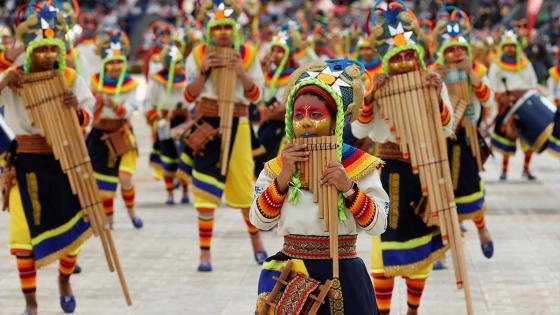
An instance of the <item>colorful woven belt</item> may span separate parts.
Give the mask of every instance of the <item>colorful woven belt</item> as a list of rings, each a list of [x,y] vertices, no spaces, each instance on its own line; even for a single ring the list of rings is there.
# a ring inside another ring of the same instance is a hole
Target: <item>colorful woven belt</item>
[[[329,242],[329,236],[317,236],[295,235],[286,235],[284,238],[284,244],[281,252],[292,258],[322,260],[330,259]],[[351,259],[357,257],[356,247],[357,235],[346,235],[338,237],[339,259]]]
[[[196,103],[196,111],[197,115],[200,115],[208,117],[219,117],[219,106],[217,100],[204,98],[202,100]],[[248,106],[244,104],[240,103],[234,103],[234,117],[248,117]]]
[[[17,147],[16,152],[19,153],[27,153],[48,154],[53,154],[53,150],[45,138],[39,135],[17,135],[16,138]]]

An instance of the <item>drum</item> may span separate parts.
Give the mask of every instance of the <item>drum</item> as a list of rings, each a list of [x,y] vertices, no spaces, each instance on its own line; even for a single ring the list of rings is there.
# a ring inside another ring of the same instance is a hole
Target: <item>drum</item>
[[[552,135],[549,140],[548,145],[548,149],[550,153],[558,157],[560,157],[560,107],[557,107],[555,116],[555,120],[554,127]]]
[[[0,116],[0,154],[5,152],[9,150],[11,146],[11,144],[15,137],[14,133],[12,131],[6,123],[3,117],[4,116]]]
[[[517,101],[504,118],[507,122],[512,116],[519,133],[520,138],[527,143],[533,152],[541,152],[544,150],[553,130],[553,124],[556,107],[553,103],[533,90],[527,92]]]

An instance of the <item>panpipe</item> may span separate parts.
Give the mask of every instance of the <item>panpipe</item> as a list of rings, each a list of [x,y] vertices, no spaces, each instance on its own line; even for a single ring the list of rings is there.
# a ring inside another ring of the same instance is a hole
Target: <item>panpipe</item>
[[[76,112],[73,108],[63,105],[64,95],[68,89],[65,78],[56,70],[37,72],[37,73],[24,74],[21,83],[20,95],[22,95],[27,113],[32,122],[40,129],[42,134],[52,148],[54,156],[60,163],[62,169],[68,178],[72,191],[78,198],[85,218],[90,224],[94,235],[100,237],[110,272],[116,269],[127,304],[131,306],[132,302],[111,233],[108,227],[108,221],[104,211],[99,192],[81,128],[77,118]]]
[[[456,206],[455,202],[445,137],[444,138],[439,105],[439,98],[434,87],[428,86],[427,73],[418,71],[397,75],[392,75],[388,83],[377,94],[382,116],[394,132],[403,152],[403,157],[410,160],[412,167],[413,173],[418,174],[422,189],[422,194],[427,200],[423,219],[429,225],[439,225],[443,242],[450,245],[452,253],[457,287],[463,288],[467,305],[467,313],[472,315],[472,303]]]
[[[319,218],[324,220],[324,231],[329,232],[330,246],[330,255],[333,260],[333,277],[337,279],[339,275],[338,234],[338,191],[334,185],[321,185],[320,178],[330,162],[339,160],[337,158],[339,147],[336,136],[324,136],[320,137],[295,138],[293,142],[300,145],[306,145],[309,152],[309,157],[307,162],[297,162],[296,166],[300,173],[300,177],[302,180],[302,187],[307,188],[313,195],[313,202],[319,204]]]
[[[227,172],[230,150],[230,145],[232,133],[232,129],[234,114],[234,108],[237,79],[236,71],[226,66],[221,67],[212,68],[212,81],[215,88],[219,110],[219,116],[220,120],[219,127],[219,133],[221,136],[221,174],[225,176]],[[231,60],[233,56],[237,53],[235,49],[228,47],[217,47],[209,46],[209,50],[217,53],[218,58],[226,64]]]
[[[465,130],[467,139],[470,143],[471,152],[473,157],[475,157],[479,171],[483,171],[483,166],[476,122],[471,121],[469,118],[464,116],[469,107],[472,103],[472,94],[469,85],[467,74],[462,70],[450,68],[447,72],[445,80],[449,95],[455,96],[458,100],[457,102],[453,102],[455,115],[454,128],[455,132],[460,124]]]

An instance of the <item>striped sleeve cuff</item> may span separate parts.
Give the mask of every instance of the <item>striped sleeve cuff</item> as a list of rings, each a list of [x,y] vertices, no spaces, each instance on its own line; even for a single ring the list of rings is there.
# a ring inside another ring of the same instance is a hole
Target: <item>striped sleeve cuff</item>
[[[127,114],[127,110],[125,106],[123,105],[118,105],[114,107],[114,111],[117,116],[119,117],[123,117]]]
[[[487,101],[490,97],[490,90],[487,84],[482,83],[478,88],[474,88],[474,92],[478,100],[483,103]]]
[[[5,52],[0,52],[0,71],[2,71],[8,68],[12,65],[13,62],[8,60],[5,55]]]
[[[443,127],[447,126],[451,120],[451,114],[448,108],[445,104],[442,104],[442,109],[440,115],[441,113],[441,119]]]
[[[246,90],[244,91],[244,95],[249,101],[254,102],[258,101],[258,100],[260,96],[260,91],[259,87],[255,84],[253,84],[253,86],[248,90]]]
[[[373,102],[370,104],[362,104],[360,114],[358,118],[358,121],[362,123],[366,124],[372,121],[373,119]]]
[[[267,189],[260,194],[256,202],[260,215],[267,219],[273,219],[277,218],[280,214],[283,204],[286,198],[287,193],[281,193],[278,188],[276,181],[275,179],[267,188]]]
[[[348,209],[351,212],[359,226],[365,229],[369,227],[372,223],[375,217],[376,211],[376,206],[374,201],[362,191],[358,189],[355,194],[354,199]]]
[[[196,100],[196,96],[192,95],[189,91],[188,86],[187,86],[184,91],[184,96],[186,101],[190,103],[195,101]]]
[[[84,128],[88,126],[90,123],[91,118],[90,115],[85,109],[81,108],[77,110],[78,120],[80,127]]]

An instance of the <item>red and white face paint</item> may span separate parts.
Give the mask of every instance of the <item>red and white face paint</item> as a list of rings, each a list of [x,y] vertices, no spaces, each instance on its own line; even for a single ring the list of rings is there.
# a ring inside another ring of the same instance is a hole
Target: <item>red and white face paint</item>
[[[328,136],[332,134],[331,130],[334,128],[334,119],[326,104],[318,97],[314,95],[305,94],[300,96],[295,100],[292,121],[295,138],[306,137],[311,137]]]
[[[400,52],[394,56],[390,58],[389,62],[389,66],[390,74],[399,74],[406,73],[411,71],[420,70],[419,62],[419,58],[415,50],[405,50]]]

